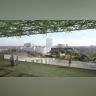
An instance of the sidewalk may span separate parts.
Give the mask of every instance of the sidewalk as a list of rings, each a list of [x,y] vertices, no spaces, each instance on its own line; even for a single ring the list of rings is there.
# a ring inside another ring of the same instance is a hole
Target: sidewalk
[[[67,60],[58,59],[52,58],[45,58],[31,57],[18,57],[18,60],[21,61],[33,62],[34,63],[47,64],[57,65],[64,66],[69,66],[69,65]],[[77,61],[72,61],[71,65],[70,66],[71,67],[81,68],[85,69],[89,69],[96,70],[96,63],[85,62]],[[9,56],[5,56],[5,59],[9,59],[11,57]]]

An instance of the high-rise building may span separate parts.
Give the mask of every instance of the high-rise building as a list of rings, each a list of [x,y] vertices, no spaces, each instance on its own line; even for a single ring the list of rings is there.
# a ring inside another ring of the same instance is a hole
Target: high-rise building
[[[53,42],[51,38],[47,38],[46,41],[46,47],[48,48],[52,48],[53,44]]]
[[[47,38],[46,41],[46,52],[47,52],[51,51],[52,45],[53,47],[53,42],[51,38]]]
[[[68,47],[68,44],[66,44],[66,47]]]

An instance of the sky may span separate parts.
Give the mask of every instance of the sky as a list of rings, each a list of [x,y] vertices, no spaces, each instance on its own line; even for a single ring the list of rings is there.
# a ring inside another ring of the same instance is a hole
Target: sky
[[[56,33],[58,32],[44,34],[40,34],[27,36],[15,37],[0,38],[0,46],[21,46],[25,44],[23,43],[31,43],[33,45],[44,45],[46,44],[46,40],[47,38],[51,38],[53,41],[53,45],[62,44],[68,44],[70,46],[85,46],[96,45],[96,29],[90,29],[86,30],[75,31],[69,32],[60,32]]]

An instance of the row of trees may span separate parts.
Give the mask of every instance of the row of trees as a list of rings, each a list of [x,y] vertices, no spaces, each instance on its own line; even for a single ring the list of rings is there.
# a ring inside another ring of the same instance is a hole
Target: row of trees
[[[4,37],[17,36],[27,35],[36,34],[44,34],[49,32],[53,33],[51,32],[58,32],[62,31],[61,32],[65,31],[65,32],[77,30],[91,29],[95,29],[96,27],[96,20],[0,20],[0,37]]]
[[[94,53],[90,52],[92,51],[84,53],[83,51],[82,53],[78,50],[70,51],[70,52],[65,50],[63,51],[62,51],[58,50],[60,51],[56,50],[54,51],[50,51],[51,56],[55,56],[57,58],[64,59],[68,60],[71,53],[71,56],[72,60],[86,61],[90,62],[88,61],[96,62],[96,52],[92,52]]]

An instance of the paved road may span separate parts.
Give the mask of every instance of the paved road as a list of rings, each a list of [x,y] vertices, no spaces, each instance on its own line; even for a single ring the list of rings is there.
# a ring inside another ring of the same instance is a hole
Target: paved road
[[[18,60],[21,61],[33,62],[38,63],[49,64],[56,65],[65,66],[69,66],[68,61],[66,60],[57,59],[53,58],[44,58],[30,57],[24,57],[20,56],[19,55]],[[72,61],[71,66],[72,67],[82,68],[87,69],[91,69],[96,70],[96,63],[85,62],[77,61]],[[10,57],[10,55],[4,55],[5,60],[6,59],[9,59]]]

